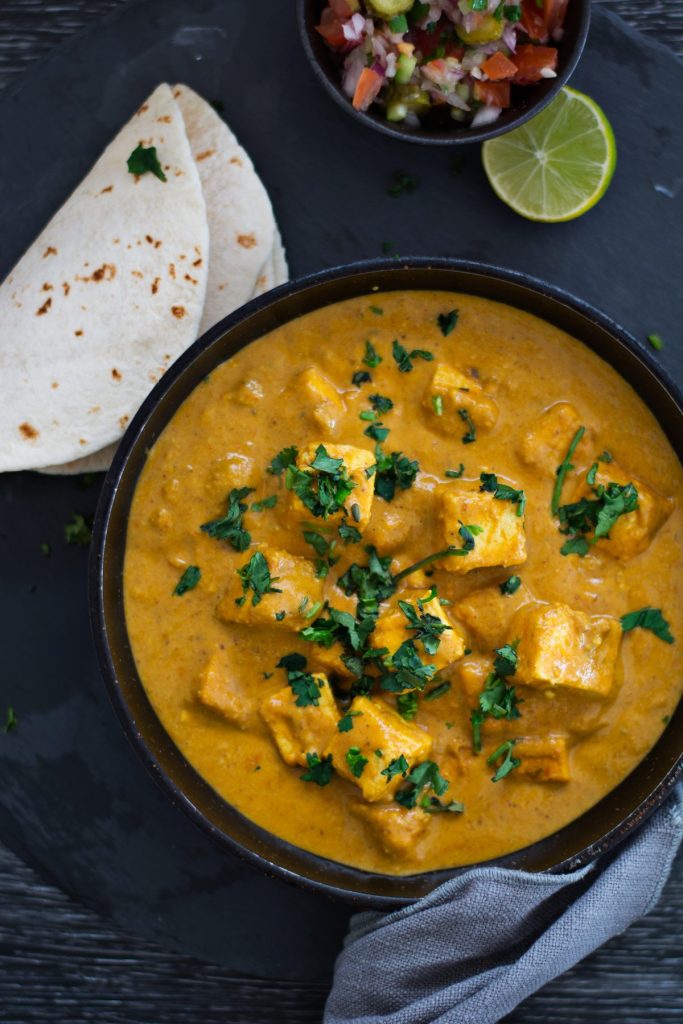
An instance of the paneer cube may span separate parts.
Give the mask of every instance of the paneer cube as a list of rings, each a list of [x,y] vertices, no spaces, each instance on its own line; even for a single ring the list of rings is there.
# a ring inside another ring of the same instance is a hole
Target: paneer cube
[[[457,668],[454,683],[459,686],[468,707],[475,708],[479,705],[479,696],[483,690],[486,680],[493,669],[492,657],[486,657],[479,655],[472,655],[462,659]]]
[[[420,524],[420,516],[418,511],[412,507],[402,507],[398,496],[389,504],[381,500],[375,508],[375,512],[363,532],[363,539],[364,543],[373,545],[380,555],[393,554],[405,546]],[[409,492],[414,501],[414,490]]]
[[[323,444],[330,459],[343,459],[343,469],[355,486],[344,504],[348,514],[348,522],[362,530],[370,518],[374,495],[374,478],[369,478],[366,471],[377,462],[373,451],[348,445]],[[317,441],[304,447],[299,451],[296,462],[297,469],[308,471],[315,459],[318,446],[324,442]],[[311,520],[312,514],[292,491],[290,497],[290,507],[296,518]],[[341,510],[329,517],[329,521],[337,521],[345,516],[345,511]],[[357,506],[357,512],[353,512],[354,506]]]
[[[211,462],[207,475],[207,492],[218,502],[224,502],[232,489],[253,486],[256,478],[255,467],[252,459],[242,454],[236,453],[229,453]]]
[[[441,670],[461,658],[465,648],[465,640],[458,626],[450,620],[437,595],[429,601],[431,590],[406,590],[397,594],[389,607],[380,614],[370,639],[372,647],[376,649],[386,648],[392,656],[406,640],[415,640],[418,652],[423,661]],[[429,617],[436,618],[448,628],[436,636],[438,647],[434,654],[429,654],[424,647],[423,632],[419,629],[411,628],[411,621],[397,604],[399,600],[410,606],[418,618],[424,621],[423,629],[428,631],[430,622]],[[420,607],[419,601],[425,602]]]
[[[518,515],[519,505],[512,502],[498,499],[490,492],[481,491],[477,483],[459,482],[455,484],[441,487],[438,494],[439,499],[438,520],[443,546],[464,547],[459,527],[474,525],[482,530],[475,535],[475,547],[465,555],[445,558],[441,564],[443,570],[458,574],[465,574],[476,568],[498,566],[506,567],[523,563],[526,559],[526,543],[524,525],[524,515]]]
[[[266,560],[273,586],[279,592],[265,593],[257,603],[253,603],[254,594],[251,589],[245,593],[237,570],[248,563],[254,552],[251,548],[235,559],[236,571],[228,575],[228,588],[217,606],[217,615],[222,621],[259,625],[278,626],[290,630],[299,630],[309,621],[310,613],[316,606],[322,607],[323,583],[316,577],[313,563],[304,558],[295,556],[283,551],[265,547],[260,550]],[[244,596],[246,600],[241,604],[235,603]]]
[[[578,413],[574,406],[566,402],[557,402],[545,410],[534,422],[519,444],[519,456],[525,464],[541,469],[549,475],[555,476],[557,467],[563,462],[571,442],[582,423]],[[573,463],[578,465],[585,464],[590,456],[592,431],[586,430],[574,453]]]
[[[403,755],[411,767],[423,762],[431,752],[432,742],[430,735],[419,727],[403,720],[385,701],[356,696],[351,705],[353,727],[350,731],[341,733],[337,729],[331,737],[325,755],[332,754],[334,768],[340,776],[347,779],[359,787],[365,800],[371,803],[390,800],[403,781],[401,774],[390,779],[381,773],[391,762]],[[367,761],[359,775],[354,774],[347,758],[349,750],[356,748]]]
[[[551,735],[544,738],[534,738],[524,737],[518,740],[513,751],[515,757],[522,762],[514,772],[517,777],[524,776],[539,782],[566,782],[570,779],[567,742],[565,736]]]
[[[661,495],[637,477],[628,474],[614,462],[606,463],[598,462],[594,485],[607,488],[610,483],[625,485],[631,482],[638,492],[638,505],[636,509],[620,516],[610,531],[609,537],[598,540],[596,547],[620,559],[628,559],[646,550],[656,533],[671,514],[673,503],[670,499]],[[594,492],[584,476],[577,489],[574,500],[578,500],[582,497],[595,497]]]
[[[466,412],[478,430],[489,430],[494,427],[498,416],[498,407],[495,401],[474,378],[446,364],[437,364],[432,379],[423,399],[423,406],[430,413],[429,424],[450,435],[463,435],[468,431],[460,411]]]
[[[477,646],[485,650],[491,650],[502,645],[507,637],[511,621],[518,609],[532,600],[529,589],[522,583],[514,593],[509,595],[502,594],[499,586],[487,587],[472,591],[453,605],[451,611],[466,627]]]
[[[597,697],[606,697],[611,691],[622,630],[618,619],[605,615],[589,615],[563,604],[532,604],[522,608],[513,621],[509,635],[510,641],[518,640],[516,682],[541,689],[566,688]]]
[[[334,434],[340,420],[346,412],[346,406],[342,397],[332,382],[314,366],[306,368],[297,378],[295,384],[297,399],[303,402],[309,408],[312,419],[321,428],[329,434]]]
[[[297,697],[288,686],[262,701],[260,708],[261,715],[271,731],[281,756],[287,765],[307,765],[306,753],[316,753],[320,756],[327,745],[333,732],[337,732],[337,723],[341,716],[326,676],[321,673],[314,673],[313,677],[320,686],[319,705],[296,706]]]
[[[429,826],[431,819],[431,815],[420,808],[406,809],[398,805],[370,805],[359,803],[351,806],[353,813],[365,822],[372,837],[382,851],[388,855],[399,855],[413,859],[419,859],[420,854],[417,844]]]
[[[253,702],[247,695],[231,670],[227,652],[223,650],[215,650],[200,676],[197,697],[202,704],[221,715],[239,728],[246,728],[253,714]]]
[[[236,403],[247,407],[254,408],[263,400],[264,394],[263,388],[259,381],[252,378],[248,378],[241,382],[234,392],[233,399]]]

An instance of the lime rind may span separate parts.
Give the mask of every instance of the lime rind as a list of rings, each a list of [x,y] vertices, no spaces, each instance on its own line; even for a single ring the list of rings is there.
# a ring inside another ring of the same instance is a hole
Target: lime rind
[[[611,181],[616,164],[616,143],[611,125],[601,108],[590,97],[566,86],[551,104],[535,118],[508,134],[484,143],[482,154],[484,168],[491,186],[500,199],[525,218],[546,223],[564,222],[577,218],[592,208],[605,193]]]

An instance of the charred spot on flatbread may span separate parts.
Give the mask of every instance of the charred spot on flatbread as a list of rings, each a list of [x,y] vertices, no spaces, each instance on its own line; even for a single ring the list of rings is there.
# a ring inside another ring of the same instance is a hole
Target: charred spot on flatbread
[[[184,306],[180,305],[175,305],[171,307],[173,315],[178,319],[182,319],[186,314],[186,310]]]
[[[39,436],[39,431],[28,422],[22,422],[18,428],[23,437],[28,440],[33,440]]]
[[[122,375],[120,371],[116,368],[112,368],[111,373],[111,375],[114,380],[119,381],[122,379]]]
[[[58,255],[58,250],[52,246],[48,246],[43,254],[43,259],[50,255]]]
[[[52,298],[48,297],[41,307],[36,311],[36,315],[39,316],[45,315],[49,310],[52,304]]]
[[[251,249],[257,245],[257,239],[253,233],[246,234],[239,234],[237,237],[237,241],[239,245],[246,249]]]

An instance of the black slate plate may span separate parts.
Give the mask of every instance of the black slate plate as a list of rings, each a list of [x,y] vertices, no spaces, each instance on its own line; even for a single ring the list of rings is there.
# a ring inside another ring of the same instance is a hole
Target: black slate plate
[[[614,125],[621,159],[606,198],[588,216],[567,225],[545,226],[523,222],[497,200],[484,179],[476,146],[454,168],[452,155],[404,145],[360,129],[319,89],[302,55],[291,8],[280,0],[144,0],[127,6],[69,43],[24,76],[19,89],[0,100],[0,278],[6,273],[118,128],[159,81],[185,81],[210,99],[222,100],[226,117],[252,155],[273,199],[294,275],[378,253],[389,242],[391,251],[460,256],[500,263],[544,277],[603,308],[639,338],[654,330],[668,340],[660,359],[679,382],[683,380],[683,353],[677,343],[683,319],[683,232],[683,133],[672,112],[683,89],[683,69],[671,53],[637,35],[598,7],[583,61],[572,83],[598,100]],[[267,879],[215,849],[180,812],[169,806],[127,745],[110,708],[98,673],[88,629],[86,601],[86,551],[65,547],[62,528],[72,512],[93,513],[98,486],[81,491],[76,481],[28,474],[0,475],[0,637],[4,656],[0,684],[0,716],[11,702],[20,720],[16,732],[0,736],[0,838],[63,887],[112,917],[125,929],[242,972],[271,977],[307,979],[329,973],[350,911]],[[395,169],[420,178],[416,193],[392,198],[385,192]],[[51,544],[51,556],[40,553],[44,540]]]

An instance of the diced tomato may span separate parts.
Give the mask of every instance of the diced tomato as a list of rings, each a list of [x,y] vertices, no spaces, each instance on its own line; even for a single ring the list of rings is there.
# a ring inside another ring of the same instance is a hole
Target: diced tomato
[[[484,103],[488,106],[494,106],[502,108],[506,108],[510,106],[510,81],[490,82],[474,81],[473,94],[475,99]]]
[[[445,19],[441,19],[435,28],[431,32],[424,29],[412,29],[408,38],[421,53],[424,59],[433,55],[442,47],[445,55],[459,59],[464,56],[465,48],[455,34],[453,24]]]
[[[316,30],[331,47],[336,48],[343,48],[347,46],[347,41],[343,33],[343,26],[345,19],[339,18],[328,6],[322,13],[320,24],[316,26]]]
[[[512,78],[516,73],[518,69],[516,64],[514,63],[500,51],[493,54],[481,65],[481,69],[488,77],[492,81],[499,81]]]
[[[544,12],[547,29],[551,34],[557,29],[562,27],[567,9],[568,0],[544,0]]]
[[[557,66],[558,52],[556,48],[550,47],[527,45],[517,46],[515,61],[519,69],[513,79],[516,84],[528,84],[540,81],[544,76],[540,73],[544,69],[555,70]]]
[[[364,111],[368,109],[378,94],[384,81],[383,77],[371,68],[364,68],[361,74],[353,97],[352,104],[355,109]]]
[[[521,26],[530,39],[544,43],[548,41],[549,31],[544,8],[539,6],[535,0],[522,0],[522,9]]]
[[[337,17],[342,19],[351,17],[357,7],[357,4],[355,8],[345,0],[329,0],[329,6],[332,11]]]

